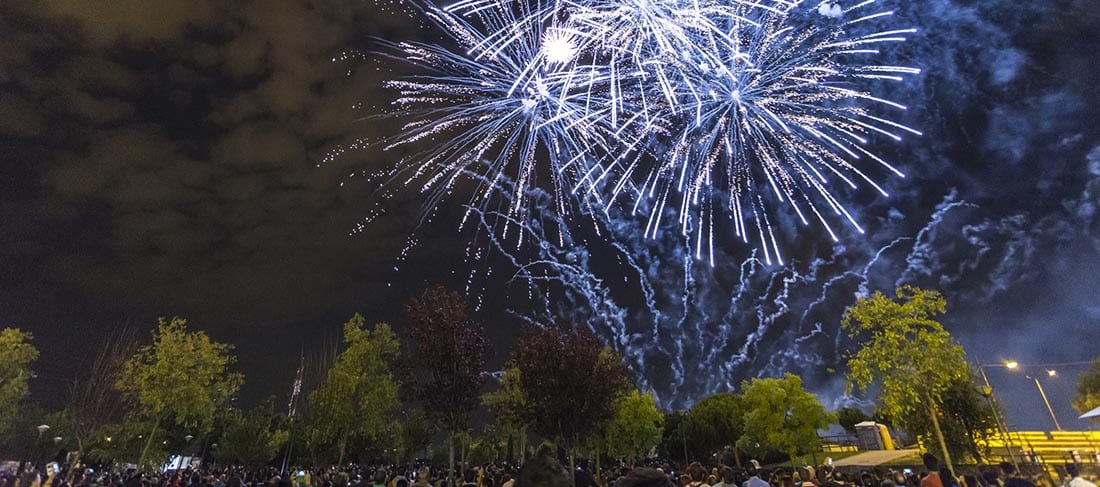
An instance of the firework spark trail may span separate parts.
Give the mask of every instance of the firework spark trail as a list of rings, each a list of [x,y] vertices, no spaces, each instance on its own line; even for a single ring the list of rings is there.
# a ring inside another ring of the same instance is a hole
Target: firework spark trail
[[[724,261],[723,269],[733,280],[734,295],[724,294],[707,279],[713,272],[693,259],[691,242],[674,233],[656,241],[642,239],[633,220],[604,220],[606,238],[590,239],[572,236],[563,247],[545,241],[534,257],[522,257],[493,231],[508,214],[474,210],[481,235],[498,254],[506,257],[512,284],[534,287],[538,308],[535,312],[511,311],[529,323],[544,324],[558,318],[589,328],[621,353],[641,380],[640,388],[652,388],[664,407],[686,407],[698,397],[738,387],[737,378],[759,375],[771,376],[791,371],[820,375],[825,367],[836,367],[845,342],[839,324],[845,306],[866,293],[871,283],[895,274],[922,250],[924,240],[944,222],[945,213],[968,204],[948,196],[914,237],[901,237],[864,251],[837,248],[834,258],[819,258],[803,265],[793,262],[776,269],[755,255],[741,261]],[[522,226],[531,241],[542,241],[553,224],[511,222]],[[667,267],[669,257],[688,265]],[[824,307],[828,294],[838,306]],[[617,261],[617,266],[598,265],[598,261]],[[618,286],[611,281],[627,275]],[[836,377],[821,377],[827,384]]]
[[[906,258],[906,267],[894,285],[900,286],[914,281],[915,273],[926,273],[927,267],[925,262],[932,259],[936,254],[936,249],[931,247],[930,238],[926,238],[946,217],[951,210],[964,207],[977,207],[967,201],[958,199],[957,190],[953,189],[936,208],[931,218],[931,222],[920,230],[915,238],[915,243],[912,251]]]
[[[406,119],[402,132],[386,140],[383,147],[411,149],[387,174],[390,185],[419,185],[431,209],[458,190],[466,172],[481,172],[467,205],[485,210],[507,200],[506,213],[520,223],[542,212],[524,196],[535,187],[551,194],[562,228],[577,225],[577,215],[632,213],[645,223],[644,235],[653,240],[670,224],[693,241],[695,259],[714,263],[715,238],[726,232],[760,249],[765,263],[783,265],[781,241],[792,237],[790,229],[778,226],[789,214],[804,226],[816,220],[837,240],[831,221],[838,219],[864,231],[832,186],[853,188],[866,184],[884,196],[889,195],[873,176],[881,172],[905,175],[873,151],[879,140],[900,141],[903,134],[921,135],[900,121],[907,107],[875,92],[921,71],[917,68],[874,63],[884,46],[902,42],[917,29],[884,27],[892,13],[867,0],[845,9],[812,7],[800,1],[772,0],[615,0],[461,0],[442,8],[426,2],[422,13],[450,39],[440,44],[383,42],[390,57],[416,67],[421,74],[385,83],[398,93],[391,115]],[[501,198],[506,177],[515,182],[507,198]]]

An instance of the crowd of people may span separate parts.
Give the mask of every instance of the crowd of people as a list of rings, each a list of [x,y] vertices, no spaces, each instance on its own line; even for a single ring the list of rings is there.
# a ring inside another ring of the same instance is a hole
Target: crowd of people
[[[793,467],[763,468],[754,460],[745,468],[693,463],[684,468],[670,462],[651,461],[638,468],[619,464],[596,469],[583,462],[571,472],[550,453],[544,451],[520,466],[502,463],[459,469],[451,476],[447,470],[421,463],[404,466],[350,466],[319,469],[288,469],[192,468],[147,475],[133,469],[122,471],[89,468],[69,469],[52,464],[38,468],[28,465],[15,472],[0,473],[0,487],[753,487],[1057,487],[1097,487],[1083,477],[1077,464],[1067,464],[1060,472],[1062,479],[1057,481],[1043,470],[1034,475],[1023,475],[1008,463],[992,466],[979,466],[957,476],[939,464],[934,455],[924,454],[924,468],[919,470],[882,468],[835,468],[831,465]]]

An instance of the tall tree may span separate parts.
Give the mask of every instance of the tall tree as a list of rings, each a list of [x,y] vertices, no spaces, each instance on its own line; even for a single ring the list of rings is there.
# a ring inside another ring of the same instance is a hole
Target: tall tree
[[[860,341],[862,347],[848,357],[848,389],[855,387],[865,391],[876,384],[879,388],[878,399],[881,411],[903,429],[915,434],[925,433],[918,426],[926,419],[930,423],[944,461],[953,474],[953,464],[940,423],[944,394],[954,383],[969,378],[969,370],[963,349],[934,317],[946,312],[946,301],[938,292],[907,286],[896,289],[897,301],[877,292],[871,297],[860,298],[844,315],[842,325],[851,337]]]
[[[29,332],[24,332],[16,328],[5,328],[0,333],[0,436],[6,436],[20,410],[20,404],[27,395],[29,390],[29,380],[35,377],[30,365],[40,356],[38,350],[31,344],[32,336]]]
[[[523,393],[520,377],[521,373],[519,369],[510,363],[501,375],[499,387],[494,391],[482,395],[482,404],[490,408],[494,414],[500,433],[504,435],[509,446],[506,450],[510,459],[517,459],[521,464],[525,459],[525,455],[528,424],[525,417],[526,400]]]
[[[756,378],[742,383],[744,414],[744,433],[737,443],[740,448],[753,454],[762,455],[770,449],[782,452],[792,457],[814,450],[821,445],[817,430],[825,429],[835,420],[835,416],[827,412],[815,395],[804,390],[800,376],[787,373],[783,378]]]
[[[688,412],[684,420],[685,438],[690,441],[691,447],[697,455],[714,453],[728,446],[734,447],[734,460],[740,467],[740,457],[737,442],[744,432],[744,423],[741,417],[746,413],[742,398],[734,393],[724,392],[709,396],[696,403]]]
[[[434,432],[431,427],[431,422],[424,411],[418,407],[403,412],[398,426],[399,430],[396,436],[398,451],[397,459],[401,461],[414,462],[420,452],[425,451],[431,444]]]
[[[289,432],[285,427],[285,418],[275,412],[273,400],[268,400],[247,411],[236,409],[226,412],[218,441],[220,445],[216,455],[219,462],[232,465],[241,465],[249,467],[259,467],[268,463],[289,439]]]
[[[520,370],[520,382],[527,401],[526,415],[537,432],[547,438],[552,439],[569,453],[572,468],[577,451],[591,432],[606,424],[614,417],[615,399],[632,387],[627,372],[620,356],[602,344],[594,334],[584,328],[575,331],[563,326],[541,328],[532,326],[522,332],[513,349],[512,360]]]
[[[365,319],[356,313],[344,326],[344,339],[346,347],[339,355],[320,384],[309,396],[309,403],[311,423],[306,434],[307,447],[316,450],[320,444],[334,444],[337,449],[337,464],[343,463],[350,441],[357,438],[377,439],[388,432],[394,412],[399,406],[398,385],[393,372],[393,365],[400,353],[400,344],[390,327],[384,323],[377,324],[373,330],[365,328]]]
[[[152,343],[141,347],[124,365],[115,386],[136,408],[138,415],[152,422],[138,464],[144,466],[151,446],[159,430],[166,421],[203,430],[210,426],[215,412],[234,396],[243,382],[243,375],[229,370],[236,360],[232,353],[233,346],[212,341],[203,331],[188,332],[185,319],[175,317],[170,320],[160,318],[157,329],[153,332]]]
[[[630,466],[650,452],[662,439],[664,415],[657,407],[655,398],[651,394],[635,390],[618,398],[615,403],[614,418],[607,427],[607,450],[610,455],[620,458],[625,458]]]
[[[101,431],[112,425],[121,423],[125,408],[124,400],[113,388],[126,362],[140,347],[139,339],[131,328],[126,328],[109,336],[97,352],[91,363],[80,368],[72,384],[66,417],[70,433],[75,443],[78,458],[82,458],[90,448],[96,448],[98,443],[105,440],[106,435]]]
[[[1089,368],[1078,376],[1077,381],[1077,392],[1073,402],[1073,406],[1078,412],[1085,413],[1100,406],[1100,359],[1094,359]]]
[[[409,357],[410,361],[419,364],[424,376],[417,389],[428,411],[448,435],[448,458],[450,471],[453,476],[456,434],[466,430],[471,412],[479,404],[479,392],[485,381],[483,371],[489,352],[489,345],[484,335],[483,326],[472,318],[467,300],[460,293],[441,287],[429,288],[410,302],[406,309],[410,324],[410,335],[417,353],[417,357]]]

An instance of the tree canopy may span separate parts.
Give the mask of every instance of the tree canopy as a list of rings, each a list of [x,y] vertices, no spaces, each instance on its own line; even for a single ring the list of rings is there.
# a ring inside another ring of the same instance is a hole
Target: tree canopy
[[[655,398],[649,393],[635,390],[618,398],[615,403],[614,418],[607,427],[607,452],[614,457],[625,458],[631,466],[638,459],[643,457],[661,441],[664,421],[664,415],[657,407]]]
[[[450,436],[449,457],[450,471],[454,471],[454,440],[457,433],[465,430],[471,413],[479,403],[479,392],[485,381],[484,368],[490,349],[484,334],[483,325],[471,317],[468,302],[462,294],[442,287],[429,288],[410,302],[406,309],[410,325],[410,335],[418,355],[409,361],[419,365],[426,378],[418,383],[418,395],[424,401],[427,411]]]
[[[175,317],[170,320],[160,318],[151,343],[141,347],[123,366],[115,387],[136,407],[136,412],[153,423],[138,463],[142,465],[158,430],[165,421],[201,430],[210,427],[215,412],[236,394],[243,381],[243,375],[229,370],[234,363],[233,346],[212,341],[203,331],[188,331],[185,319]]]
[[[738,447],[747,452],[762,456],[770,449],[785,453],[793,457],[816,449],[821,441],[816,431],[826,428],[835,420],[835,416],[827,412],[815,395],[804,390],[801,377],[787,373],[783,378],[756,378],[749,382],[743,382],[744,434],[737,441]]]
[[[615,400],[631,387],[627,372],[620,356],[602,344],[594,334],[585,329],[573,330],[565,326],[555,326],[542,328],[531,326],[521,333],[513,349],[512,361],[520,371],[520,383],[527,402],[526,415],[537,432],[566,449],[573,456],[588,434],[611,420],[615,412]]]
[[[388,324],[380,323],[372,329],[365,328],[365,319],[356,313],[344,326],[344,341],[346,346],[317,388],[308,396],[312,421],[306,439],[313,446],[323,443],[336,445],[338,463],[342,463],[350,440],[354,438],[379,438],[389,430],[391,415],[398,406],[398,386],[391,366],[400,355],[400,343]]]
[[[222,419],[223,423],[217,454],[218,461],[226,464],[256,467],[265,465],[288,440],[289,432],[281,422],[285,423],[285,418],[275,413],[272,400],[268,400],[249,410],[234,409],[226,412]]]
[[[723,392],[706,397],[699,401],[688,411],[684,420],[685,435],[690,447],[699,454],[707,454],[716,452],[728,446],[736,447],[738,440],[744,432],[744,424],[742,418],[744,412],[744,404],[741,396],[730,392]],[[735,454],[735,460],[740,461],[740,457]]]
[[[951,469],[951,459],[939,423],[939,416],[945,392],[954,384],[969,377],[969,370],[963,349],[934,317],[946,312],[946,301],[939,292],[907,286],[896,289],[897,301],[877,291],[872,296],[859,299],[844,315],[841,326],[860,343],[860,348],[848,357],[848,389],[856,388],[865,391],[877,385],[879,409],[901,428],[918,435],[925,433],[920,428],[926,417],[931,424],[945,462]]]
[[[525,415],[526,409],[526,400],[524,396],[520,376],[522,372],[512,364],[508,364],[500,378],[500,383],[497,389],[482,396],[482,404],[490,408],[496,419],[498,431],[504,436],[511,447],[507,449],[508,455],[518,459],[522,462],[525,452],[528,420]]]
[[[5,328],[0,333],[0,435],[6,434],[15,416],[19,412],[21,403],[28,393],[29,389],[29,380],[35,377],[30,365],[40,356],[38,350],[31,344],[32,336],[29,332],[24,332],[16,328]]]
[[[988,444],[998,433],[998,427],[991,403],[982,397],[975,385],[974,377],[966,376],[953,381],[942,394],[938,417],[945,444],[951,457],[961,461],[968,456],[975,462],[987,460]],[[936,432],[928,416],[916,414],[909,417],[907,424],[908,431],[924,437],[932,437]]]
[[[1073,407],[1082,414],[1100,406],[1100,359],[1095,359],[1087,370],[1081,373],[1077,379],[1077,386],[1076,395],[1073,401]]]

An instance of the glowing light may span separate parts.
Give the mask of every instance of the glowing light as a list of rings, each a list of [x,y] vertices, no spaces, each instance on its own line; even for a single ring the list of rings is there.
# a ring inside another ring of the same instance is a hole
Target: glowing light
[[[1004,366],[1009,369],[1015,369],[1019,367],[1019,363],[1016,361],[1009,361],[1004,363]]]
[[[571,34],[558,30],[549,30],[544,36],[542,48],[547,61],[551,63],[566,63],[572,60],[578,51]]]

